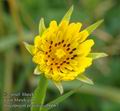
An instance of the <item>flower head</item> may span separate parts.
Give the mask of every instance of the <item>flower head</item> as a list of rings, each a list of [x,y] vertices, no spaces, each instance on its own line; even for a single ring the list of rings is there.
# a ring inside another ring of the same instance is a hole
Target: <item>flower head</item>
[[[35,46],[33,58],[33,62],[37,64],[38,64],[39,69],[44,73],[46,77],[53,80],[57,82],[60,81],[66,81],[73,80],[80,74],[84,72],[85,68],[86,68],[91,65],[92,61],[92,59],[91,57],[87,57],[91,50],[91,48],[94,44],[94,41],[90,39],[89,40],[85,40],[88,35],[89,35],[87,31],[85,30],[81,32],[80,33],[80,29],[82,25],[81,23],[70,23],[70,25],[68,21],[62,21],[60,25],[57,25],[57,22],[52,20],[49,26],[43,33],[41,37],[39,36],[35,37],[35,39],[34,46]]]
[[[41,19],[40,24],[40,34],[35,37],[34,44],[33,46],[25,43],[28,50],[32,53],[33,57],[33,62],[37,64],[37,67],[34,72],[40,74],[40,72],[44,73],[44,74],[47,78],[52,80],[56,83],[60,83],[62,81],[68,81],[76,79],[79,79],[85,82],[93,83],[88,79],[88,78],[83,75],[83,73],[87,67],[88,67],[91,65],[94,58],[93,57],[99,56],[100,57],[105,55],[104,53],[100,54],[96,53],[96,55],[92,53],[91,54],[91,49],[94,44],[94,41],[91,39],[87,39],[87,38],[92,31],[94,30],[101,24],[102,20],[97,22],[91,26],[81,31],[82,23],[79,22],[75,23],[69,23],[69,21],[73,8],[72,6],[70,9],[63,18],[59,25],[55,20],[51,21],[48,28],[45,28],[44,21],[45,20]]]

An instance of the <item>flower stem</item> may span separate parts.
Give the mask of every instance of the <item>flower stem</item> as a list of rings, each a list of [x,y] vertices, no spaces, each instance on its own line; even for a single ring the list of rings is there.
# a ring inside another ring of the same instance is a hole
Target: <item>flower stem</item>
[[[42,76],[41,74],[39,83],[35,91],[34,92],[32,99],[32,102],[31,111],[41,111],[43,106],[46,94],[47,87],[48,83],[48,81],[44,76],[43,74]]]

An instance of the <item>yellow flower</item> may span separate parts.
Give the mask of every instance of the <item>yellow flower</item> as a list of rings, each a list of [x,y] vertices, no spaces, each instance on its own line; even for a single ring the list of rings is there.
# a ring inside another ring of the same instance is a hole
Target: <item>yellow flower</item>
[[[60,25],[57,25],[57,22],[52,20],[49,26],[42,35],[40,38],[40,36],[36,36],[34,41],[35,51],[33,57],[33,62],[37,64],[40,70],[44,73],[47,78],[52,79],[52,80],[57,82],[62,81],[67,81],[76,79],[76,77],[84,72],[86,68],[92,64],[92,59],[91,57],[87,57],[91,50],[91,48],[94,44],[94,42],[92,39],[86,40],[85,40],[88,35],[89,35],[86,29],[84,32],[80,32],[80,29],[82,25],[81,23],[70,23],[69,25],[68,21],[62,21]]]
[[[71,7],[62,20],[59,25],[55,20],[54,20],[50,22],[50,24],[48,28],[45,27],[43,18],[42,20],[41,18],[39,29],[40,30],[40,34],[35,37],[34,44],[33,46],[26,43],[25,42],[26,47],[28,50],[33,56],[33,62],[37,64],[37,66],[35,70],[35,73],[38,74],[42,73],[44,74],[46,78],[53,80],[59,89],[61,89],[60,84],[61,81],[68,81],[76,79],[78,79],[85,82],[90,83],[92,84],[93,82],[85,76],[84,77],[83,73],[87,67],[89,67],[92,63],[93,59],[96,58],[106,56],[106,54],[102,53],[91,53],[91,49],[94,44],[94,41],[91,39],[87,39],[87,38],[91,32],[97,28],[102,22],[103,20],[97,22],[91,26],[81,31],[82,23],[79,22],[75,23],[69,23],[69,21],[73,8],[74,7]]]

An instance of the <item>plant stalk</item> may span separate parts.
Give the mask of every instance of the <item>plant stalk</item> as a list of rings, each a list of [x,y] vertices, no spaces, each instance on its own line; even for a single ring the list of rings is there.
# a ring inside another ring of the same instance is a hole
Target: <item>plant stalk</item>
[[[42,74],[41,73],[40,80],[38,86],[34,92],[32,99],[32,102],[31,111],[41,111],[45,100],[46,92],[48,84],[48,81],[46,77]]]

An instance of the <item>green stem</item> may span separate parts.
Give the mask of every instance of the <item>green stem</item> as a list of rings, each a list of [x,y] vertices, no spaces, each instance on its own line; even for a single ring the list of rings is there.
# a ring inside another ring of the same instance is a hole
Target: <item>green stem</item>
[[[34,92],[32,99],[32,102],[31,111],[41,111],[43,106],[46,94],[47,87],[48,83],[48,80],[43,76],[45,75],[41,75],[40,78],[40,80],[38,86]]]

